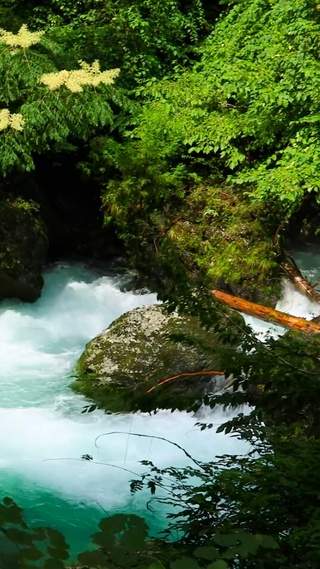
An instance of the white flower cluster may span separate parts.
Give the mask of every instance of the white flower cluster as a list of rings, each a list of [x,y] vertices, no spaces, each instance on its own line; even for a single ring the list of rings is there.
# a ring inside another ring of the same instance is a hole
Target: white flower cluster
[[[23,24],[17,34],[12,33],[0,28],[0,43],[4,43],[9,46],[13,48],[19,47],[24,49],[28,48],[32,45],[39,43],[40,40],[44,33],[43,31],[35,32],[30,32],[25,24]]]
[[[3,109],[1,110],[0,111],[0,131],[2,131],[10,127],[14,130],[21,131],[23,130],[23,127],[25,122],[22,115],[20,114],[11,114],[9,110],[10,109]]]
[[[91,65],[79,60],[80,69],[70,71],[64,70],[54,73],[46,73],[40,77],[39,81],[47,86],[51,91],[56,90],[63,86],[73,92],[83,92],[83,85],[91,85],[95,87],[101,83],[106,84],[112,84],[114,80],[120,73],[120,69],[113,69],[101,72],[100,69],[100,65],[98,59]]]

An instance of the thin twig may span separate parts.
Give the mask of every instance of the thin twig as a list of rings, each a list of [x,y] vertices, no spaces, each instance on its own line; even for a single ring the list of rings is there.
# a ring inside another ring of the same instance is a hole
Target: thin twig
[[[161,440],[170,444],[176,447],[180,450],[193,462],[199,467],[203,469],[204,469],[202,463],[193,458],[185,449],[178,444],[163,437],[138,433],[130,433],[131,436],[133,436],[145,438],[152,438],[157,440]],[[122,431],[111,431],[113,432],[104,433],[100,434],[95,440],[94,444],[95,444],[96,448],[99,448],[97,444],[97,441],[101,438],[105,436],[108,436],[118,434],[128,434],[128,432]]]
[[[139,477],[142,475],[124,467],[102,462],[91,460],[85,461],[82,459],[60,457],[62,458],[53,458],[45,459],[41,462],[54,461],[73,461],[84,462],[93,464],[106,466],[124,471]]]
[[[218,375],[223,376],[224,372],[222,371],[210,370],[203,370],[205,371],[191,372],[187,372],[176,375],[161,381],[156,385],[150,388],[146,393],[150,393],[158,387],[164,384],[181,377],[188,376],[210,375]]]

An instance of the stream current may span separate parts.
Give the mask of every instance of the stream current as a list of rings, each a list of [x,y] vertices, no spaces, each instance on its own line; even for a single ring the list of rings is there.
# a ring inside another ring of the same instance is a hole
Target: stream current
[[[73,553],[84,550],[101,517],[118,512],[128,512],[144,515],[153,533],[162,528],[165,522],[164,506],[156,506],[153,514],[146,509],[148,495],[139,493],[132,497],[129,490],[129,480],[134,476],[121,468],[137,472],[145,470],[138,462],[145,459],[153,461],[157,466],[181,466],[189,463],[188,459],[175,447],[159,440],[138,438],[128,435],[130,431],[168,438],[179,444],[199,460],[211,460],[218,454],[244,452],[243,442],[210,430],[201,432],[195,425],[196,418],[182,412],[162,411],[154,415],[142,414],[109,415],[98,410],[89,414],[80,413],[88,402],[81,396],[70,391],[73,368],[86,343],[123,313],[138,306],[156,303],[156,295],[124,292],[121,287],[125,277],[106,276],[93,269],[81,264],[60,263],[48,269],[44,275],[45,284],[41,298],[34,304],[27,304],[17,301],[4,301],[0,307],[0,483],[2,497],[9,495],[24,509],[26,519],[33,525],[50,526],[64,533]],[[278,304],[278,309],[309,318],[320,311],[318,306],[314,306],[287,283],[285,287],[284,297]],[[320,255],[301,253],[295,255],[297,263],[309,278],[316,280],[320,278]],[[248,317],[248,321],[261,335],[271,327]],[[226,414],[216,411],[210,413],[210,421],[218,425],[226,419]],[[94,444],[96,436],[111,431],[123,431],[123,433],[100,439],[98,449]],[[80,460],[84,454],[92,455],[93,461]],[[274,327],[272,334],[281,333],[282,329]]]

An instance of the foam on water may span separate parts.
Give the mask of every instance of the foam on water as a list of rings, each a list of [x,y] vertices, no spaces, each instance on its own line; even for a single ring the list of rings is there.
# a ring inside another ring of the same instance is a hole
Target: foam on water
[[[300,293],[294,285],[288,280],[284,278],[282,296],[277,303],[276,309],[280,311],[285,312],[298,317],[302,317],[310,320],[315,316],[320,315],[320,304],[315,302],[311,302],[308,297]],[[308,279],[311,284],[320,281],[320,254],[317,249],[313,250],[295,252],[294,257],[303,275]],[[243,315],[246,321],[255,331],[260,339],[262,340],[268,335],[275,337],[279,336],[285,333],[286,329],[280,326],[270,324],[247,315]]]
[[[155,294],[137,294],[120,290],[121,279],[102,275],[82,265],[59,264],[45,273],[45,286],[41,299],[32,305],[14,301],[2,303],[0,311],[0,451],[0,484],[4,495],[10,495],[23,507],[31,522],[51,525],[63,531],[77,550],[95,529],[95,523],[105,512],[124,511],[136,511],[147,515],[154,530],[161,525],[165,512],[158,510],[154,519],[146,510],[146,496],[130,496],[128,481],[134,473],[141,472],[140,460],[146,459],[154,461],[158,466],[182,465],[190,462],[177,448],[162,441],[128,436],[129,431],[172,439],[200,459],[209,460],[218,454],[240,452],[244,449],[235,439],[209,431],[201,432],[194,426],[195,418],[185,413],[164,411],[152,416],[146,414],[107,415],[100,411],[89,414],[80,414],[86,400],[69,389],[73,367],[87,342],[123,313],[135,307],[156,302]],[[210,420],[218,425],[227,417],[217,411]],[[115,431],[123,432],[99,439],[99,449],[95,445],[95,440],[100,434]],[[80,459],[83,454],[90,454],[94,459],[91,463]]]
[[[158,507],[153,515],[146,510],[146,497],[141,494],[131,497],[128,482],[134,473],[141,472],[140,459],[152,460],[159,466],[188,464],[188,460],[176,447],[155,439],[136,438],[126,433],[133,432],[165,437],[178,443],[198,459],[211,460],[216,454],[244,452],[245,448],[237,439],[215,434],[213,430],[201,432],[194,426],[196,419],[185,413],[171,413],[164,411],[152,416],[146,414],[126,415],[107,415],[100,411],[89,414],[80,414],[86,400],[69,389],[73,367],[87,342],[123,313],[135,307],[156,302],[154,294],[137,294],[120,290],[121,279],[103,275],[83,265],[59,264],[46,271],[44,292],[38,302],[32,305],[14,301],[2,303],[0,310],[0,481],[3,495],[11,495],[25,510],[27,516],[32,523],[55,527],[64,533],[75,551],[85,547],[101,516],[117,511],[142,513],[155,532],[163,523],[165,512]],[[320,313],[320,308],[295,290],[290,283],[284,283],[284,295],[277,305],[277,309],[308,318]],[[306,276],[314,281],[320,279],[320,255],[300,253],[294,256]],[[262,338],[271,329],[268,324],[245,317]],[[209,417],[211,422],[219,424],[227,418],[222,412],[217,411]],[[104,432],[123,432],[99,439],[99,445],[95,447],[95,439]],[[283,333],[283,328],[272,326],[271,333],[275,335]],[[80,459],[83,454],[90,454],[94,459],[91,463]]]

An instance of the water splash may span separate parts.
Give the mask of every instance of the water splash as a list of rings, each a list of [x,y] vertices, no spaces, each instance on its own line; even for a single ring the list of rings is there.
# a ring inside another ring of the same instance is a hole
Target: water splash
[[[2,435],[0,442],[0,482],[3,494],[11,495],[25,510],[34,523],[49,524],[62,530],[77,550],[94,530],[94,523],[106,512],[129,511],[146,514],[146,496],[130,496],[128,480],[133,476],[121,468],[141,473],[140,459],[153,460],[159,466],[188,464],[188,459],[175,448],[159,440],[139,439],[123,434],[102,439],[100,448],[95,448],[94,439],[102,433],[109,431],[134,431],[173,439],[199,459],[211,460],[215,455],[243,451],[238,440],[222,435],[216,435],[211,431],[201,432],[194,426],[195,418],[185,413],[164,411],[153,416],[145,414],[107,415],[100,411],[86,415],[79,413],[87,401],[81,396],[73,393],[69,387],[73,366],[87,342],[123,313],[138,306],[156,303],[155,294],[137,294],[120,290],[123,278],[104,276],[83,265],[60,264],[48,270],[45,275],[45,286],[41,299],[32,305],[14,301],[2,303],[0,311],[0,427]],[[155,530],[164,519],[164,510],[157,511],[157,519],[148,514],[150,524]],[[219,424],[226,418],[221,412],[215,412],[211,421]],[[94,460],[89,462],[80,460],[83,454],[90,454]]]
[[[283,279],[282,296],[277,303],[276,309],[298,317],[302,317],[310,320],[314,317],[320,315],[320,303],[312,302],[309,298],[298,291],[291,281]],[[310,252],[303,251],[295,252],[294,256],[297,263],[302,274],[308,279],[311,284],[320,280],[320,254],[316,251]],[[247,315],[243,315],[247,324],[253,329],[262,341],[268,336],[278,337],[286,332],[286,328],[268,323]]]

